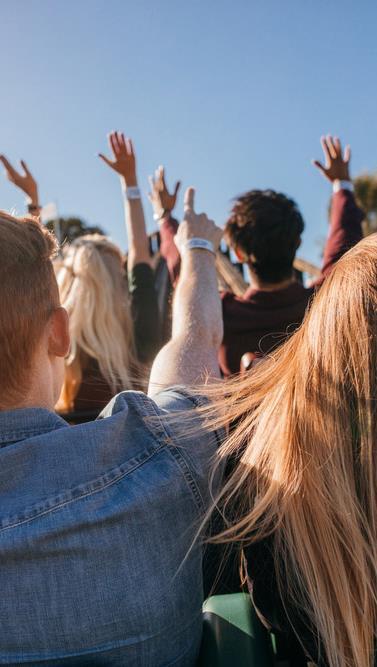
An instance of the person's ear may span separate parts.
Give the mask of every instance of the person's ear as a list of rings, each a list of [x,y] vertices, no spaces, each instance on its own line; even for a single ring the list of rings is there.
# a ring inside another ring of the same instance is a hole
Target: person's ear
[[[68,353],[70,344],[69,329],[69,320],[67,311],[62,307],[58,307],[53,312],[50,318],[49,325],[48,350],[49,354],[59,357],[65,357]]]

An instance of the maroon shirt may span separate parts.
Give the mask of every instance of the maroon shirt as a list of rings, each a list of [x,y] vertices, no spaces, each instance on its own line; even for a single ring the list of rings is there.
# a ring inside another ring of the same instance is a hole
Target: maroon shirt
[[[219,355],[219,363],[224,376],[239,372],[241,359],[244,353],[248,352],[265,354],[282,342],[302,321],[309,301],[314,293],[314,287],[306,288],[298,282],[292,282],[288,287],[279,290],[267,291],[250,287],[241,298],[229,292],[222,293],[224,328],[224,336]],[[321,276],[316,287],[320,285],[324,278],[339,258],[362,238],[361,223],[365,215],[357,205],[352,191],[342,189],[332,196],[330,227],[324,254]],[[174,242],[178,224],[172,217],[166,217],[160,226],[161,254],[166,261],[173,286],[179,277],[180,257]]]

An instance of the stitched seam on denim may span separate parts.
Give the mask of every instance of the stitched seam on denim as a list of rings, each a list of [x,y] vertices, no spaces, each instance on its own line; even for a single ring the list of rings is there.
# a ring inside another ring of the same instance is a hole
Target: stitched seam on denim
[[[132,648],[136,645],[155,640],[160,638],[161,634],[169,631],[171,627],[164,627],[160,632],[141,638],[139,637],[132,642],[128,640],[115,640],[106,644],[102,644],[99,648],[93,647],[82,650],[78,653],[66,653],[53,656],[42,657],[38,654],[32,653],[22,653],[23,662],[11,663],[13,665],[24,664],[24,662],[37,661],[45,663],[47,667],[47,661],[54,660],[59,660],[73,658],[78,658],[92,655],[100,658],[100,654],[109,652],[119,648],[122,649]],[[198,622],[202,617],[202,610],[197,615],[193,617],[191,621],[185,624],[178,632],[178,638]],[[8,655],[4,656],[0,656],[0,664],[7,664],[10,660],[14,661],[16,657],[19,662],[19,655]],[[185,656],[190,649],[187,649],[177,660]],[[6,659],[6,663],[1,662]],[[168,664],[175,664],[170,662]]]
[[[7,432],[1,434],[0,439],[0,445],[9,443],[23,439],[35,435],[39,435],[44,433],[53,431],[65,427],[65,425],[60,423],[54,425],[38,428],[27,429],[19,430],[15,430]],[[69,426],[67,423],[66,425],[68,428]]]
[[[204,397],[200,396],[195,396],[186,391],[185,388],[180,389],[178,386],[175,390],[174,386],[172,389],[179,392],[193,403],[197,407],[201,407],[209,404],[209,400]],[[222,442],[220,435],[219,430],[210,431],[215,435],[215,437],[219,448],[221,446]]]
[[[139,468],[152,458],[157,453],[163,449],[162,445],[150,452],[150,455],[130,468],[105,483],[100,482],[107,476],[105,475],[95,480],[88,484],[101,484],[98,488],[89,490],[73,498],[69,498],[46,509],[40,511],[27,518],[22,519],[13,523],[0,527],[0,533],[8,529],[17,527],[45,515],[57,510],[69,504],[100,492],[118,482],[132,472]],[[71,495],[79,487],[75,487],[70,491]],[[110,470],[107,474],[108,475],[112,474]]]
[[[147,398],[144,393],[134,394],[132,398],[139,402],[143,407],[148,412],[150,416],[158,416],[160,428],[165,435],[165,441],[169,448],[169,451],[176,461],[192,493],[198,508],[201,517],[205,508],[205,504],[199,488],[191,472],[189,464],[184,457],[180,454],[179,450],[175,444],[175,441],[167,426],[163,421],[155,406],[154,402]],[[196,408],[196,404],[191,395],[186,393],[177,387],[171,389],[184,396],[192,402]],[[146,425],[150,431],[151,430],[147,424]]]

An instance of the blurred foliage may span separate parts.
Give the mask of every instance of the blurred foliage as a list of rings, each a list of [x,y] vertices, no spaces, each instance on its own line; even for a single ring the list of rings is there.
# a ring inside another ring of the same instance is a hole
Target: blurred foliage
[[[365,236],[377,231],[377,172],[375,173],[365,173],[360,175],[353,180],[357,200],[359,204],[363,209],[365,213],[365,219],[363,223],[363,230]]]
[[[53,220],[46,223],[46,226],[50,231],[55,232],[60,242],[71,242],[83,235],[96,233],[104,235],[105,234],[104,230],[97,226],[89,226],[80,218],[73,217],[63,218],[61,217],[56,220]]]

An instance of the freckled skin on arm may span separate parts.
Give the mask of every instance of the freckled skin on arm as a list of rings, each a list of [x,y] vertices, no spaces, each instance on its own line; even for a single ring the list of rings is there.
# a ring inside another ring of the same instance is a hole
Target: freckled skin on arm
[[[215,255],[204,249],[196,249],[183,252],[181,272],[175,295],[173,307],[173,323],[172,338],[157,356],[152,368],[148,394],[152,396],[165,387],[177,384],[186,385],[194,385],[204,381],[207,376],[220,377],[217,356],[223,333],[221,300],[218,292],[215,262]],[[199,215],[195,214],[193,208],[193,190],[189,189],[186,194],[185,217],[179,228],[177,242],[178,247],[183,249],[186,241],[194,236],[211,241],[216,251],[223,232],[203,214]]]

